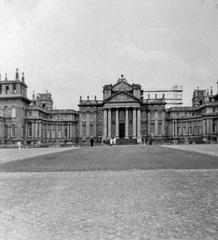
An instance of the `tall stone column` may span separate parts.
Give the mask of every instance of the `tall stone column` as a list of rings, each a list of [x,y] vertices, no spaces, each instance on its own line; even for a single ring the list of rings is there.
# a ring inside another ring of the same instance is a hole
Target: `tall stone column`
[[[93,137],[97,137],[97,124],[96,126],[97,118],[97,114],[98,113],[94,112],[93,117],[93,128],[94,128],[93,132],[94,130]]]
[[[89,112],[87,112],[86,123],[86,137],[89,137],[90,135],[90,129],[89,116]]]
[[[83,121],[82,117],[82,113],[80,111],[79,116],[79,134],[80,138],[84,137],[82,135],[82,119]]]
[[[175,122],[175,127],[174,128],[175,132],[175,136],[177,136],[178,135],[177,130],[177,122]]]
[[[165,136],[165,112],[162,112],[162,128],[161,135],[164,136]]]
[[[186,135],[188,135],[188,122],[186,122]]]
[[[115,125],[116,133],[116,138],[119,138],[119,115],[118,108],[116,108],[116,122],[115,123],[116,127]]]
[[[128,108],[126,108],[125,111],[125,138],[128,139],[129,137],[129,125],[128,112]]]
[[[175,125],[173,120],[172,123],[172,137],[176,136],[175,135],[175,126],[173,125]]]
[[[158,112],[155,112],[155,126],[154,135],[157,136],[158,136]]]
[[[107,109],[104,109],[104,120],[103,131],[104,135],[103,133],[103,139],[107,139]]]
[[[32,122],[32,138],[35,138],[35,122]]]
[[[68,124],[68,139],[70,139],[70,124]]]
[[[35,125],[35,138],[38,138],[38,122],[36,122]]]
[[[206,122],[205,118],[202,122],[203,135],[207,134],[206,133],[206,124],[205,120]]]
[[[147,129],[147,135],[150,136],[151,134],[151,115],[150,111],[146,114],[148,114],[148,119],[147,126],[148,124]]]
[[[111,136],[111,109],[108,109],[108,137],[110,140]]]
[[[136,138],[136,110],[137,109],[133,108],[133,138]]]
[[[137,109],[137,137],[141,139],[141,110],[139,109]]]

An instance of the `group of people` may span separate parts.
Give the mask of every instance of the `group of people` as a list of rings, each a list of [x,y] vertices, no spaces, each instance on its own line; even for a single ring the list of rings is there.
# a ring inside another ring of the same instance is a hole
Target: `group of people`
[[[112,138],[110,140],[110,146],[115,145],[116,145],[116,137]]]

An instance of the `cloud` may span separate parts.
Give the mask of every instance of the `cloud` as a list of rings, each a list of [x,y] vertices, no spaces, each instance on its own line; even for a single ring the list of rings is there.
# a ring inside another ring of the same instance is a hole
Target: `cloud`
[[[165,53],[161,51],[152,50],[146,51],[137,47],[133,45],[124,45],[118,50],[121,55],[126,55],[132,58],[137,61],[143,62],[156,61],[165,62],[167,61],[167,57],[166,53]]]

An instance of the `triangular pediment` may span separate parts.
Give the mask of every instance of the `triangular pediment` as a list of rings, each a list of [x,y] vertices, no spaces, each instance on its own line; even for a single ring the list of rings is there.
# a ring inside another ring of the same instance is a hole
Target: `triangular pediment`
[[[117,83],[112,87],[112,91],[116,92],[123,91],[132,91],[132,86],[126,82],[122,81],[121,81]]]
[[[132,95],[128,93],[124,92],[121,92],[117,93],[113,95],[105,101],[108,102],[138,102],[139,100]]]

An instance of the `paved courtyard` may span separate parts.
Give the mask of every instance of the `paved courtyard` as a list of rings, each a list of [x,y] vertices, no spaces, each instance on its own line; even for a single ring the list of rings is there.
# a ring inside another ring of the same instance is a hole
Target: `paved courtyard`
[[[111,147],[101,147],[74,149],[62,152],[22,160],[5,162],[0,165],[0,239],[106,239],[217,239],[218,233],[217,227],[218,223],[218,157],[189,151],[153,146],[115,146]],[[213,145],[215,150],[218,145]]]

